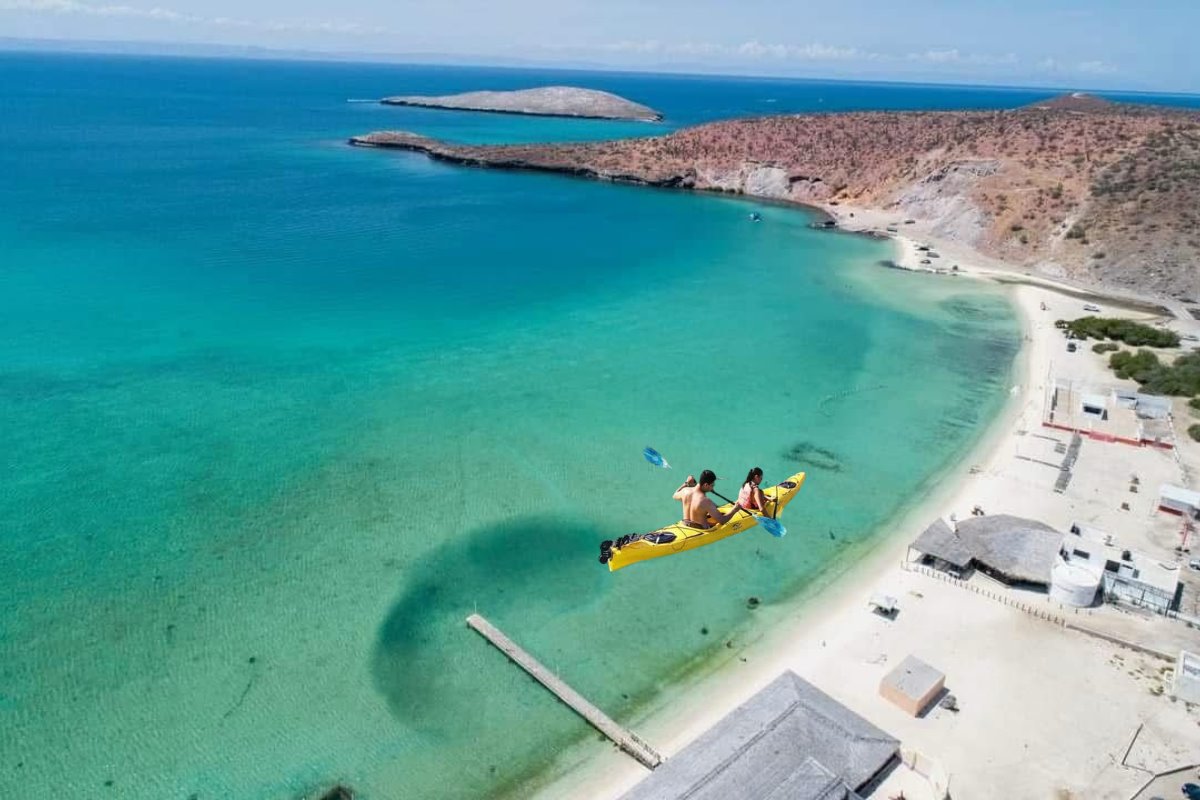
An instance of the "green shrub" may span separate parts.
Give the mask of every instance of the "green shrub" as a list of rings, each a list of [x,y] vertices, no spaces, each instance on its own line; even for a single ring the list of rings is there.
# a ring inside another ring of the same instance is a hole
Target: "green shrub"
[[[1177,347],[1180,343],[1179,335],[1171,331],[1156,328],[1129,320],[1088,316],[1068,322],[1061,321],[1055,325],[1064,328],[1076,337],[1085,340],[1089,338],[1117,340],[1135,347]]]
[[[1109,364],[1119,378],[1133,379],[1141,385],[1141,389],[1149,394],[1193,397],[1200,393],[1200,351],[1195,351],[1180,357],[1171,365],[1162,364],[1156,355],[1146,350],[1140,350],[1135,354],[1125,351],[1114,353],[1110,358]]]
[[[1102,342],[1094,345],[1092,349],[1095,353],[1115,352],[1120,349],[1117,344],[1109,342]]]
[[[1148,350],[1138,350],[1136,354],[1125,351],[1114,353],[1110,358],[1109,365],[1119,378],[1132,379],[1143,384],[1149,377],[1151,372],[1162,367],[1157,356]]]
[[[1189,407],[1194,410],[1200,411],[1200,397],[1193,397],[1189,402]]]
[[[1191,425],[1188,429],[1188,433],[1194,441],[1200,441],[1200,423]]]

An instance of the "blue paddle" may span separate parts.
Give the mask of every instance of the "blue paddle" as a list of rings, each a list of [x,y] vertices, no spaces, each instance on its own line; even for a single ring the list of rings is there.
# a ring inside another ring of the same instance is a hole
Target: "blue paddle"
[[[666,469],[672,468],[662,455],[652,447],[644,447],[643,454],[645,460],[654,466]]]
[[[756,513],[749,509],[741,508],[741,510],[757,518],[760,525],[770,534],[778,538],[785,536],[787,531],[785,526],[775,518]],[[655,466],[666,469],[671,469],[670,465],[660,453],[651,447],[644,447],[643,455],[647,462]],[[716,495],[727,502],[734,502],[714,491]]]
[[[776,538],[781,538],[787,534],[786,528],[778,519],[764,515],[743,507],[738,508],[756,518],[763,529]],[[727,502],[734,502],[714,491],[712,492]]]

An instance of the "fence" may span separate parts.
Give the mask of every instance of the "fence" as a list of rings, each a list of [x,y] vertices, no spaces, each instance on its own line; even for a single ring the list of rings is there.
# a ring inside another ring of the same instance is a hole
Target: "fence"
[[[916,572],[952,585],[965,589],[1066,629],[1075,631],[1160,659],[1174,663],[1175,656],[1145,645],[1134,642],[1070,621],[1064,617],[1026,602],[996,591],[958,579],[940,571],[921,565],[903,561],[901,565],[904,570]],[[1081,611],[1086,616],[1091,615],[1092,611],[1088,609],[1073,609],[1077,616]]]

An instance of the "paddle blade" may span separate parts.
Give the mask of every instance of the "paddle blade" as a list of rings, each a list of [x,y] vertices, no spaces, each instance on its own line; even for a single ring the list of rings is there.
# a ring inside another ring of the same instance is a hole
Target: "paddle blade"
[[[643,455],[647,462],[657,467],[667,469],[671,468],[669,464],[658,451],[650,447],[646,447],[643,451]]]
[[[780,538],[786,535],[787,531],[785,526],[779,520],[769,517],[763,516],[759,516],[758,521],[764,530],[773,536]]]

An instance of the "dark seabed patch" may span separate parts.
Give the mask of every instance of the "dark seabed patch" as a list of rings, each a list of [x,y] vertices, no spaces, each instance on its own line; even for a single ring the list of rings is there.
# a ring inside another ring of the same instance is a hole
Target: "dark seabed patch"
[[[810,468],[820,469],[833,472],[841,472],[844,466],[839,456],[834,452],[806,440],[795,444],[783,453],[783,458],[791,462],[803,465]]]
[[[448,543],[421,565],[427,576],[412,582],[391,609],[379,631],[372,664],[373,681],[396,719],[428,733],[449,733],[461,729],[465,718],[528,698],[512,696],[512,684],[525,676],[518,669],[495,671],[492,658],[503,658],[465,626],[465,617],[477,610],[535,653],[541,618],[567,613],[604,595],[607,572],[597,568],[593,552],[602,536],[599,528],[570,519],[547,517],[520,517],[494,525],[477,528]]]

